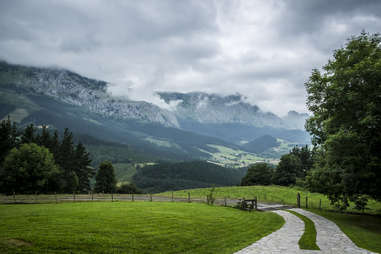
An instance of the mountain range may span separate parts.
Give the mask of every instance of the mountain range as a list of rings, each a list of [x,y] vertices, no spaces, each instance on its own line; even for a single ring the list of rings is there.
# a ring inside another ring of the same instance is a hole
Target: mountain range
[[[264,112],[258,106],[248,103],[242,95],[237,94],[226,96],[196,92],[188,93],[158,92],[157,96],[169,107],[163,108],[145,101],[135,101],[125,97],[114,97],[108,91],[109,83],[85,77],[66,69],[31,67],[0,62],[0,119],[9,115],[22,126],[31,123],[39,126],[44,124],[52,128],[62,129],[68,127],[90,146],[93,150],[97,160],[104,157],[110,149],[118,156],[117,162],[123,161],[123,153],[127,160],[148,161],[162,159],[179,161],[183,160],[200,159],[231,166],[242,166],[243,161],[237,157],[245,157],[247,163],[260,159],[263,152],[265,158],[276,159],[292,145],[309,143],[309,135],[303,130],[303,124],[308,115],[291,111],[287,116],[282,118],[270,112]],[[263,136],[268,137],[261,140],[260,149],[252,142]],[[262,143],[268,140],[270,145]]]

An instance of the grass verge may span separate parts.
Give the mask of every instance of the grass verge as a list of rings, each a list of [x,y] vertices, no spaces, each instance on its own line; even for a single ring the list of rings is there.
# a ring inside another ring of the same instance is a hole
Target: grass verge
[[[231,198],[252,198],[257,196],[260,202],[267,202],[282,203],[292,205],[296,205],[296,198],[298,191],[301,195],[301,204],[302,208],[305,208],[305,197],[308,197],[308,207],[313,208],[318,208],[321,199],[321,205],[322,209],[336,209],[330,203],[327,197],[319,193],[312,193],[302,189],[298,188],[279,186],[272,185],[270,186],[242,186],[220,187],[216,187],[214,193],[214,197],[223,199],[224,197]],[[205,198],[210,191],[211,188],[200,188],[196,189],[182,190],[174,192],[174,196],[186,198],[189,192],[191,194],[191,198]],[[368,205],[367,213],[376,214],[381,214],[381,203],[374,200],[369,200]],[[171,196],[171,192],[164,192],[157,195]],[[349,211],[356,211],[352,203],[348,210]]]
[[[208,206],[204,204],[193,203],[139,202],[80,202],[76,203],[13,205],[0,205],[0,253],[164,253],[232,253],[245,247],[283,226],[284,221],[281,217],[273,213],[255,212],[247,212],[225,207]]]
[[[315,226],[312,220],[311,220],[305,216],[294,211],[289,210],[285,210],[295,215],[300,218],[304,222],[305,226],[305,230],[303,234],[298,243],[300,248],[302,249],[311,250],[320,250],[316,243],[316,235],[317,235]]]
[[[338,213],[338,212],[327,211],[315,209],[307,209],[326,218],[336,223],[339,227],[357,246],[374,252],[381,253],[381,216],[370,215]]]

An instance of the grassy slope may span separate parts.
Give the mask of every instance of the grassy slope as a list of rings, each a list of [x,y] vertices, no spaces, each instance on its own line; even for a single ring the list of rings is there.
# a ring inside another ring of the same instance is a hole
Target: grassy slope
[[[311,220],[305,216],[296,212],[290,210],[286,210],[289,212],[299,217],[304,222],[305,226],[304,232],[298,243],[300,247],[300,249],[315,250],[320,250],[320,249],[316,244],[316,229],[312,220]]]
[[[307,195],[309,202],[309,207],[317,208],[319,204],[319,200],[322,199],[322,209],[335,209],[330,204],[329,200],[323,195],[319,193],[311,193],[307,191],[296,188],[277,186],[235,186],[233,187],[216,187],[214,193],[215,197],[220,198],[228,197],[229,198],[251,198],[257,196],[260,202],[272,202],[283,203],[292,205],[296,205],[296,198],[298,191],[301,195],[301,204],[303,208],[305,205],[305,198]],[[210,191],[210,188],[203,188],[201,189],[196,189],[177,191],[173,194],[177,197],[187,197],[187,193],[190,192],[192,198],[200,197],[205,198]],[[377,214],[381,214],[381,202],[377,202],[373,200],[369,200],[367,213]],[[161,193],[160,195],[171,195],[170,191],[165,193]],[[354,211],[352,206],[348,211]]]
[[[340,228],[357,246],[376,252],[381,253],[381,216],[348,214],[326,211],[315,209],[308,209],[336,223]]]
[[[0,205],[0,253],[16,253],[20,252],[37,253],[67,253],[71,251],[75,253],[232,253],[246,246],[281,227],[284,222],[282,218],[276,214],[255,212],[250,213],[230,208],[210,206],[202,204],[190,203],[113,202],[44,204],[34,205]],[[17,239],[28,242],[31,246],[15,247],[15,240],[9,239]]]

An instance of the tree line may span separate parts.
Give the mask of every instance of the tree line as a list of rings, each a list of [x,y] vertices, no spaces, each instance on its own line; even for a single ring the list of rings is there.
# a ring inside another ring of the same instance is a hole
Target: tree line
[[[23,193],[27,194],[36,193],[70,193],[74,192],[85,193],[91,191],[108,193],[129,191],[134,193],[139,192],[134,185],[124,185],[119,188],[116,187],[116,182],[114,169],[110,161],[101,162],[98,170],[91,166],[91,158],[84,145],[80,142],[75,144],[73,140],[73,135],[69,129],[65,128],[61,136],[57,130],[51,131],[46,125],[36,129],[32,123],[23,129],[18,128],[16,123],[11,121],[9,117],[1,122],[0,127],[0,192],[8,194],[15,193]],[[96,175],[95,184],[92,189],[91,179]]]

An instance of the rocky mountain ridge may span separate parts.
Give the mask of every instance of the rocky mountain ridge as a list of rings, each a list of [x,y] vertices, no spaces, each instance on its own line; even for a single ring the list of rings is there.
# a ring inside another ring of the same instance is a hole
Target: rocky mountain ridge
[[[90,112],[109,118],[120,120],[131,119],[152,123],[158,123],[164,126],[182,128],[181,122],[190,121],[200,124],[240,124],[257,127],[267,127],[287,129],[303,129],[304,124],[307,114],[300,114],[294,111],[289,112],[288,116],[281,118],[270,112],[264,112],[257,106],[246,102],[243,96],[239,94],[224,96],[199,92],[186,93],[164,92],[156,93],[162,100],[169,105],[172,110],[167,110],[148,102],[142,101],[134,101],[127,98],[118,98],[107,93],[108,83],[104,81],[94,80],[64,69],[30,67],[0,62],[0,84],[29,90],[31,92],[48,96],[65,103],[86,108]]]
[[[86,78],[75,73],[64,69],[27,67],[19,65],[14,65],[2,62],[0,64],[0,83],[4,85],[16,86],[17,88],[26,89],[33,93],[42,94],[54,98],[59,101],[73,105],[84,107],[93,113],[96,113],[104,117],[116,119],[134,119],[157,123],[171,127],[178,127],[179,125],[174,114],[157,106],[147,102],[139,101],[132,101],[127,99],[114,97],[107,93],[107,82]]]

